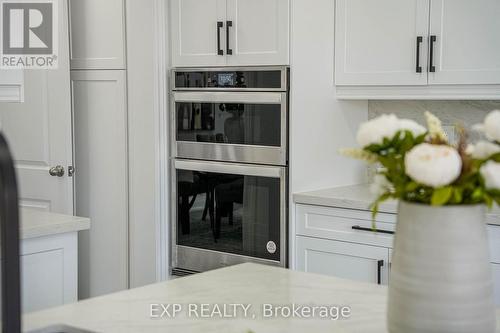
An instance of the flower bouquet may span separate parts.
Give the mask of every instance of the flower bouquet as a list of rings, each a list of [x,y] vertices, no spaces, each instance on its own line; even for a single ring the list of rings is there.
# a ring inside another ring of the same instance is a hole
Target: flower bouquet
[[[489,258],[489,249],[485,222],[486,208],[500,202],[500,111],[493,111],[475,128],[483,132],[487,139],[474,144],[468,144],[466,131],[459,128],[459,142],[455,145],[450,144],[438,118],[426,112],[427,128],[409,119],[400,119],[394,115],[384,115],[362,124],[356,138],[362,149],[346,149],[341,152],[345,155],[381,165],[370,188],[377,196],[371,208],[375,216],[380,203],[390,198],[399,200],[398,216],[390,276],[388,307],[388,332],[494,332],[496,324],[493,297],[493,283]]]

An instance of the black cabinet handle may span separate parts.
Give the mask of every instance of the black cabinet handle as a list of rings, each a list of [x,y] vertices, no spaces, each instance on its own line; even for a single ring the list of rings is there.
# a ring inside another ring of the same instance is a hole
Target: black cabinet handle
[[[431,72],[435,72],[436,70],[435,66],[434,65],[434,45],[437,39],[438,38],[434,35],[431,35],[430,38],[430,51],[429,58],[430,56],[429,65],[429,71]]]
[[[222,50],[220,46],[221,42],[220,37],[220,30],[223,26],[223,22],[219,21],[217,23],[217,54],[221,56],[224,55],[224,51]]]
[[[362,227],[358,225],[356,225],[351,227],[353,230],[364,231],[379,233],[392,234],[394,234],[394,231],[379,229],[375,229]]]
[[[423,37],[422,36],[418,36],[417,38],[416,45],[417,45],[416,50],[416,72],[418,73],[422,73],[422,68],[420,65],[420,46],[423,41]]]
[[[384,265],[384,260],[378,260],[377,265],[377,284],[381,285],[381,270]]]
[[[232,27],[233,23],[232,21],[226,21],[226,54],[228,55],[232,55],[233,53],[232,49],[230,47],[230,27]]]

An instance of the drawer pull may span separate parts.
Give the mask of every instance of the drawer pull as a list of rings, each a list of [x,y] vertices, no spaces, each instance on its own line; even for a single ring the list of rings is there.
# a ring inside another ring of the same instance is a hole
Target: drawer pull
[[[384,265],[384,260],[378,260],[377,265],[377,284],[381,285],[382,280],[381,277],[381,270]]]
[[[375,229],[362,227],[358,225],[354,225],[356,226],[352,226],[352,230],[365,231],[377,233],[394,234],[394,231],[379,229]]]

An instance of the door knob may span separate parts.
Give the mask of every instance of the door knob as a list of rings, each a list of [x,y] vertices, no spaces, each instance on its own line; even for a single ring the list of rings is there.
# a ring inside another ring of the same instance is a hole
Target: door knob
[[[52,176],[63,177],[65,173],[65,170],[63,166],[59,165],[52,167],[49,169],[49,174]]]

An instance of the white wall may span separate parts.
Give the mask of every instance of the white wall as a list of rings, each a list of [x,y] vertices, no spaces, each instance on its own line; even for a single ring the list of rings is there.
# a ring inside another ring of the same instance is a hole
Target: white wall
[[[154,0],[126,0],[127,59],[128,77],[128,85],[129,175],[129,256],[130,288],[156,282],[156,236],[155,213],[155,166],[157,162],[155,158],[155,98],[155,54],[154,33],[155,25]]]
[[[363,164],[338,155],[338,148],[355,146],[355,134],[359,123],[366,120],[368,103],[364,101],[339,101],[335,99],[334,78],[334,0],[292,0],[291,21],[291,104],[290,127],[290,192],[292,193],[331,187],[355,184],[364,182],[366,172]],[[290,214],[290,249],[294,249],[294,206],[292,202]],[[290,251],[290,264],[293,264],[293,251]]]

